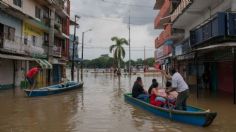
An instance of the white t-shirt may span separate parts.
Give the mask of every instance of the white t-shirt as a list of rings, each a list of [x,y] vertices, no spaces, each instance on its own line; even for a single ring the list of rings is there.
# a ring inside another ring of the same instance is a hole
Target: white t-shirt
[[[181,75],[177,72],[173,74],[175,75],[172,76],[172,87],[177,88],[176,90],[177,92],[181,92],[186,90],[189,89],[188,86]]]

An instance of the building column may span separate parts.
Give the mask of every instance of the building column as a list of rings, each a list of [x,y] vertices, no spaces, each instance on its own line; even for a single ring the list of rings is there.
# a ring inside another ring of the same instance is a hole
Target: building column
[[[13,64],[13,88],[15,88],[16,84],[16,60],[12,60]]]
[[[232,66],[233,64],[233,73],[232,71],[233,75],[233,92],[234,96],[233,94],[234,100],[234,104],[236,104],[236,55],[235,51],[236,53],[234,46],[232,49],[233,59],[232,64],[233,62]]]
[[[199,75],[199,71],[198,60],[198,55],[197,50],[194,57],[194,61],[196,68],[196,73],[197,85],[196,83],[197,87],[196,85],[197,94],[197,98],[199,98],[199,77],[198,79]]]
[[[53,59],[53,50],[54,42],[54,38],[55,30],[54,32],[55,18],[55,8],[53,7],[51,8],[50,19],[50,25],[49,38],[48,53],[48,59],[49,63],[51,63],[52,65]],[[51,69],[49,73],[50,83],[49,85],[52,84],[53,80],[53,70]]]

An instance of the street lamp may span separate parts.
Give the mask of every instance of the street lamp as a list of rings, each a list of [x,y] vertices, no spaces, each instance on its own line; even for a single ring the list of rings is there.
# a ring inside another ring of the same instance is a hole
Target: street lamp
[[[74,62],[75,50],[76,36],[76,28],[78,24],[77,23],[77,17],[78,19],[81,18],[77,15],[75,15],[75,19],[74,30],[73,46],[72,55],[72,60],[71,73],[71,80],[74,81]]]
[[[81,58],[82,58],[81,65],[81,81],[83,81],[83,56],[84,42],[84,34],[87,32],[92,31],[92,29],[89,29],[83,32],[82,33],[82,50],[81,55],[82,53]]]

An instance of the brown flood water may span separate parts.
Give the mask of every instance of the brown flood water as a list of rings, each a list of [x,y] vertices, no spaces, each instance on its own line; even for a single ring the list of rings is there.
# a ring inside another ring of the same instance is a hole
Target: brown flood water
[[[218,115],[212,125],[206,128],[183,124],[153,115],[145,111],[124,102],[123,93],[130,91],[133,83],[137,76],[137,75],[130,77],[121,77],[119,84],[118,78],[108,74],[100,74],[88,73],[84,75],[84,88],[72,91],[64,92],[66,93],[43,97],[31,98],[25,97],[25,96],[21,89],[11,90],[13,89],[0,91],[0,132],[190,132],[236,132],[236,105],[233,105],[232,100],[232,96],[224,96],[205,94],[201,94],[201,98],[197,100],[195,95],[193,92],[187,103],[200,107],[207,108],[216,111]],[[140,75],[143,79],[145,87],[148,88],[153,77],[154,76],[146,76]],[[161,83],[161,78],[156,77]]]

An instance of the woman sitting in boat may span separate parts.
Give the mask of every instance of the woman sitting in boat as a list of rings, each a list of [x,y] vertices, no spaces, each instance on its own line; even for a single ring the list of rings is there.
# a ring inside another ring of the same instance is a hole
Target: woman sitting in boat
[[[137,77],[137,78],[133,86],[132,91],[132,97],[140,99],[144,101],[148,101],[147,100],[149,96],[147,93],[148,92],[144,89],[141,77]]]
[[[159,88],[158,87],[158,83],[156,82],[157,83],[153,83],[152,86],[154,86],[150,89],[149,93],[150,91],[149,95],[150,93],[150,104],[154,105],[155,106],[164,107],[166,104],[166,98],[167,96],[165,92],[165,89]]]
[[[167,100],[168,98],[167,103],[170,103],[168,105],[176,106],[175,105],[175,104],[178,94],[179,93],[175,91],[171,91],[171,87],[172,83],[168,81],[166,82],[166,86]],[[170,91],[172,92],[169,92]]]

